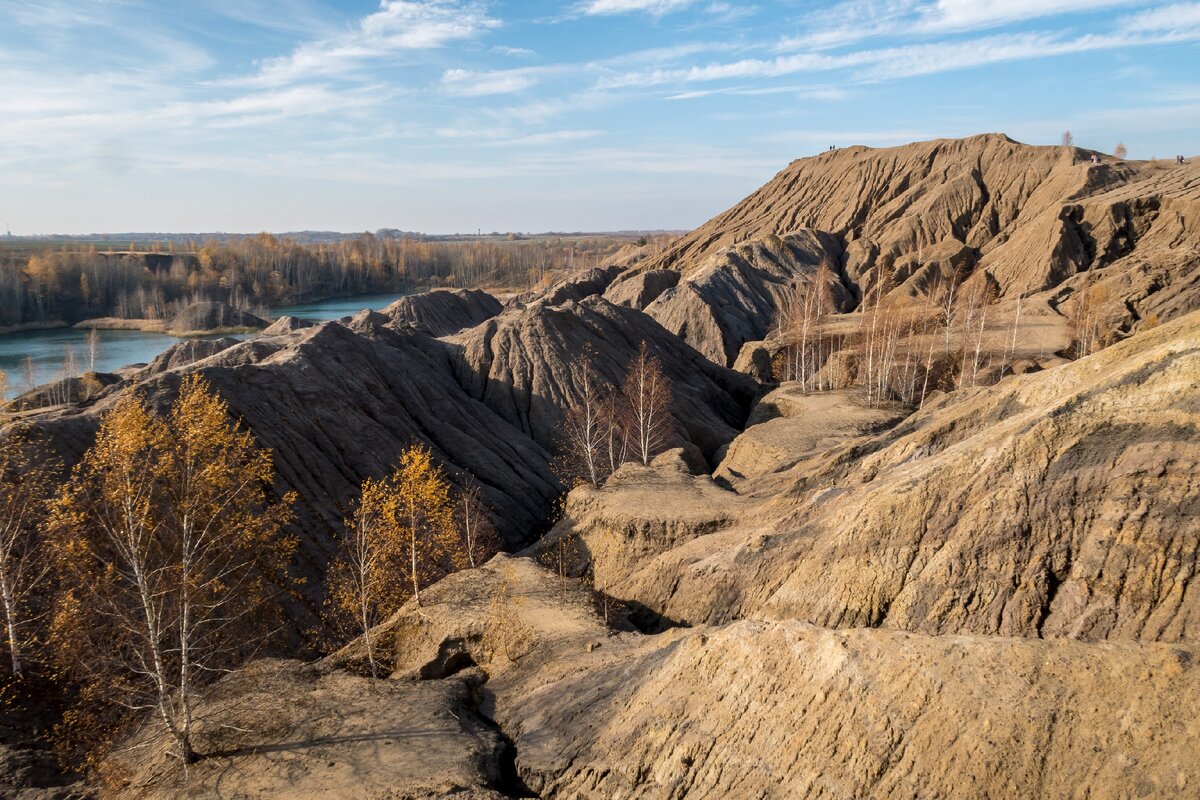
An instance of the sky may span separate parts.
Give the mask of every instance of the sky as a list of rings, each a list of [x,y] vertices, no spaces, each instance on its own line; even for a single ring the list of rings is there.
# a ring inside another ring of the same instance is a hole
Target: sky
[[[0,221],[16,234],[169,231],[410,230],[428,232],[687,229],[731,206],[793,160],[839,145],[889,146],[919,140],[999,131],[1031,144],[1055,144],[1069,128],[1077,145],[1110,152],[1123,141],[1132,159],[1200,152],[1200,2],[1113,0],[851,0],[734,3],[711,0],[291,0],[0,0]]]

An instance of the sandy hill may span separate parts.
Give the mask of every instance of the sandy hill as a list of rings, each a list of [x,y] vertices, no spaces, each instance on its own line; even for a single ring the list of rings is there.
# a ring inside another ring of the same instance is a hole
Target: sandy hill
[[[995,133],[956,140],[938,140],[882,149],[852,147],[795,161],[746,199],[658,252],[644,256],[609,291],[645,310],[713,359],[732,364],[742,343],[764,335],[764,322],[798,283],[808,283],[821,259],[835,267],[847,292],[858,298],[877,288],[895,297],[923,297],[952,278],[985,272],[1003,298],[1051,292],[1055,306],[1087,280],[1110,285],[1115,325],[1128,332],[1145,317],[1165,318],[1200,306],[1196,277],[1200,239],[1200,164],[1194,160],[1181,166],[1157,162],[1123,162],[1102,155],[1100,164],[1091,163],[1091,150],[1025,145]],[[756,313],[749,317],[738,310],[749,302]],[[661,273],[675,271],[677,286]]]

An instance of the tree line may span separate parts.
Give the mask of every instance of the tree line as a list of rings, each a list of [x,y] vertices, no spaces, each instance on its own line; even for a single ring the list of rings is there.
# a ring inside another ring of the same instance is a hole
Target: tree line
[[[557,271],[591,268],[616,252],[624,242],[610,238],[540,238],[505,241],[437,241],[364,235],[335,243],[304,244],[266,234],[220,242],[156,244],[119,251],[65,245],[60,249],[32,253],[0,249],[0,326],[111,316],[132,319],[165,319],[190,302],[216,299],[245,310],[259,310],[296,301],[377,291],[404,291],[426,287],[496,287],[526,290],[542,285]]]

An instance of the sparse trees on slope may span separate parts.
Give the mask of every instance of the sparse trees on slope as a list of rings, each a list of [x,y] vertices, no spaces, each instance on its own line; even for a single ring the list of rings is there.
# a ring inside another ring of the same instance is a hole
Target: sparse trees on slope
[[[1105,305],[1109,302],[1110,292],[1106,286],[1092,283],[1078,292],[1073,299],[1068,319],[1072,340],[1072,348],[1076,357],[1081,358],[1092,354],[1104,346]]]
[[[376,676],[378,670],[372,631],[386,616],[402,604],[407,594],[407,588],[401,571],[394,567],[399,550],[388,480],[367,479],[362,486],[359,502],[352,517],[346,521],[340,556],[331,567],[326,579],[334,618],[349,621],[347,627],[363,636],[371,673]]]
[[[673,434],[673,419],[671,411],[671,388],[658,359],[650,353],[648,346],[644,341],[628,370],[622,390],[623,403],[630,437],[633,458],[643,464],[649,464],[653,457],[667,447]]]
[[[267,605],[281,586],[296,542],[280,533],[290,516],[291,495],[271,504],[266,493],[273,474],[271,454],[257,448],[250,434],[229,419],[227,407],[198,375],[186,377],[170,413],[163,419],[134,394],[124,398],[104,417],[94,445],[85,454],[57,502],[49,530],[62,589],[50,630],[57,660],[95,696],[130,711],[154,713],[184,764],[196,760],[193,738],[193,704],[197,688],[252,654],[271,628]]]
[[[48,562],[36,541],[37,531],[47,514],[47,504],[53,492],[54,461],[19,434],[13,434],[0,440],[0,599],[4,613],[4,637],[8,647],[12,677],[19,679],[24,677],[26,648],[29,642],[30,602],[32,592],[40,588],[48,571]]]

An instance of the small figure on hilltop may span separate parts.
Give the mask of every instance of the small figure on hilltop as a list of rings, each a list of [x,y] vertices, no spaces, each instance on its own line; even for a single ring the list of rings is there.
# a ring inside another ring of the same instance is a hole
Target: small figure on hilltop
[[[1098,154],[1092,153],[1090,160],[1092,164],[1097,164],[1101,163],[1100,159]]]
[[[1185,159],[1183,155],[1177,155],[1176,159],[1176,163],[1181,165],[1185,163]]]

